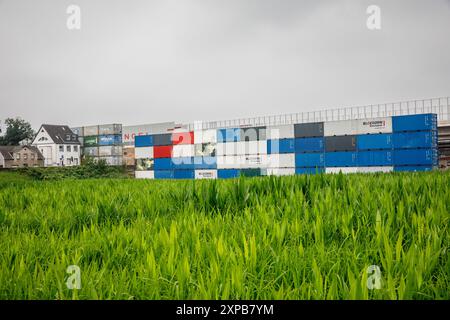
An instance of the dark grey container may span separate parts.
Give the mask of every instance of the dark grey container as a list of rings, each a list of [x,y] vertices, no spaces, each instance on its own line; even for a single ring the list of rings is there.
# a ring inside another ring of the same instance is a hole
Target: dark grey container
[[[324,124],[323,122],[319,122],[317,123],[309,123],[295,124],[294,127],[294,132],[295,138],[319,137],[324,137]]]
[[[155,134],[157,135],[153,135],[153,145],[156,146],[165,146],[172,145],[172,134]]]
[[[266,140],[266,128],[264,125],[263,127],[259,127],[241,128],[240,131],[240,141],[257,141]]]
[[[351,135],[349,136],[335,136],[325,137],[325,151],[327,152],[344,151],[356,151],[357,147],[356,146],[356,136]]]

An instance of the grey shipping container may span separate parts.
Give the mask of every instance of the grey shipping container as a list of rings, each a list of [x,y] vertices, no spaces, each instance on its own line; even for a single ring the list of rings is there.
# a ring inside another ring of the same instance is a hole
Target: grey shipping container
[[[98,147],[87,147],[83,148],[83,155],[93,157],[97,157],[99,155],[99,151]]]
[[[102,157],[96,158],[100,160],[105,160],[107,164],[107,165],[114,166],[119,166],[123,164],[123,157],[119,156],[112,156],[108,157]]]
[[[156,146],[165,146],[172,145],[172,134],[155,134],[157,135],[153,135],[153,145]]]
[[[323,122],[319,122],[317,123],[309,123],[295,124],[294,127],[294,132],[295,138],[317,137],[321,137],[324,136],[324,124]]]
[[[240,131],[240,141],[255,141],[266,140],[266,127],[251,127],[249,128],[241,128]]]
[[[120,146],[100,146],[98,149],[98,155],[101,156],[122,156],[122,147]]]
[[[87,126],[83,128],[84,132],[84,136],[97,136],[98,134],[98,127],[97,125],[95,126]]]
[[[356,136],[331,136],[329,137],[325,137],[325,151],[327,152],[344,151],[356,151]]]
[[[99,135],[113,135],[122,134],[122,125],[120,124],[109,124],[107,125],[100,125],[98,131],[99,131]]]

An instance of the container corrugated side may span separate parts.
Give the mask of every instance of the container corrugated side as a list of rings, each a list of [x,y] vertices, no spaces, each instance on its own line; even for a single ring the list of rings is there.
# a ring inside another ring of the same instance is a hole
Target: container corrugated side
[[[291,139],[283,139],[277,140],[279,139],[271,140],[267,140],[267,154],[272,154],[295,153],[295,139],[293,138]]]
[[[155,170],[154,173],[155,179],[174,179],[174,171],[172,170]]]
[[[152,147],[153,145],[153,136],[151,135],[148,135],[144,136],[136,136],[135,139],[135,147]]]
[[[437,130],[437,114],[417,114],[415,115],[395,116],[392,118],[393,124],[393,132],[412,131]]]
[[[266,140],[267,138],[266,129],[265,125],[260,127],[256,127],[242,128],[240,130],[240,141],[257,141]]]
[[[392,149],[393,147],[393,143],[392,134],[371,134],[369,135],[358,135],[356,139],[357,143],[357,149],[360,150],[375,150]]]
[[[195,171],[193,170],[174,170],[174,179],[194,179],[195,177]]]
[[[324,123],[322,122],[317,122],[315,123],[307,123],[295,124],[294,127],[294,137],[297,138],[320,137],[324,137]]]
[[[268,162],[267,167],[270,168],[293,168],[296,166],[295,163],[295,156],[294,152],[289,154],[271,154],[267,156]]]
[[[266,130],[267,139],[270,140],[291,139],[295,138],[294,131],[294,125],[280,125],[278,126],[268,126]]]
[[[212,143],[216,143],[217,141],[217,130],[211,129],[213,130],[202,130],[194,131],[194,142],[195,144]]]
[[[356,130],[355,134],[370,134],[389,133],[393,133],[392,124],[392,117],[384,117],[380,118],[375,118],[369,119],[355,120],[356,124]]]
[[[122,156],[122,147],[120,146],[101,146],[98,148],[99,152],[99,156]]]
[[[315,137],[311,138],[296,138],[295,141],[295,153],[306,153],[319,152],[323,152],[324,150],[324,138],[322,137]]]
[[[428,166],[424,165],[426,166],[394,166],[394,171],[397,172],[424,172],[431,171],[435,169],[436,168],[432,166]]]
[[[295,168],[293,167],[289,168],[268,168],[267,171],[267,175],[282,176],[296,175],[295,174]]]
[[[358,130],[358,124],[356,120],[343,120],[339,121],[333,121],[325,122],[324,125],[324,135],[327,136],[338,136],[353,135],[357,134]]]
[[[394,150],[394,166],[415,165],[428,165],[433,166],[437,165],[438,161],[438,155],[436,149],[408,149],[404,150]]]
[[[239,177],[240,173],[240,170],[238,169],[219,169],[218,172],[218,178],[223,179],[235,178]]]
[[[295,166],[298,167],[324,167],[325,164],[324,155],[323,153],[296,153],[295,156]]]
[[[325,154],[325,167],[341,167],[358,166],[358,156],[357,152],[328,152],[326,153]]]
[[[429,131],[417,132],[413,132],[393,133],[393,145],[395,149],[405,149],[428,148],[437,148],[438,144],[438,140],[437,131]]]
[[[297,167],[295,170],[295,173],[298,174],[318,174],[323,173],[325,172],[325,168],[321,167],[309,168],[311,167],[305,168],[301,167]]]
[[[177,144],[179,145],[174,145],[173,148],[172,156],[173,158],[182,157],[194,157],[195,155],[195,146],[191,144]]]
[[[135,159],[141,159],[154,158],[153,149],[153,147],[136,147],[135,150]]]
[[[324,169],[327,174],[337,174],[341,173],[346,174],[354,173],[358,173],[358,168],[356,167],[328,167]]]
[[[371,166],[392,166],[393,164],[393,152],[389,150],[382,150],[378,151],[360,151],[358,154],[358,166],[362,167]]]
[[[372,167],[357,167],[359,173],[377,173],[379,172],[386,173],[394,171],[394,167],[392,166],[374,166]]]
[[[99,134],[98,127],[97,125],[93,126],[87,126],[83,127],[84,132],[84,136],[97,136]]]
[[[357,147],[356,146],[356,136],[349,135],[347,136],[329,136],[325,137],[325,150],[326,152],[347,151],[356,151]]]
[[[217,142],[236,142],[240,141],[240,129],[238,128],[232,128],[228,129],[221,129],[217,130]]]
[[[218,175],[218,174],[217,170],[213,170],[195,170],[195,179],[217,179]]]
[[[154,171],[135,171],[135,178],[138,179],[153,179],[155,178]]]

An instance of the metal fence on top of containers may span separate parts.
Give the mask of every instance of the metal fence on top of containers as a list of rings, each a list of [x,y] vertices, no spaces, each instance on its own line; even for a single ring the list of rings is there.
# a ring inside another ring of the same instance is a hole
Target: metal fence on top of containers
[[[405,115],[432,113],[436,114],[439,122],[450,122],[450,97],[443,97],[441,98],[436,98],[398,102],[375,104],[363,106],[349,107],[340,108],[289,114],[266,116],[218,121],[200,121],[188,124],[189,130],[214,129],[232,127],[257,126],[263,126],[301,123],[316,122],[321,122],[358,119],[364,119]]]

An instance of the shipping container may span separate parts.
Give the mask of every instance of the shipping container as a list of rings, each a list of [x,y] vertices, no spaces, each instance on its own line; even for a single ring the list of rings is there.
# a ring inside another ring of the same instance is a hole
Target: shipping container
[[[82,127],[76,127],[74,128],[70,128],[74,134],[75,134],[79,137],[83,137],[84,135],[84,128]]]
[[[197,144],[211,143],[213,144],[217,143],[217,130],[211,129],[213,130],[202,130],[194,131],[194,143]]]
[[[150,158],[146,159],[136,159],[135,161],[136,171],[146,171],[153,170],[154,168],[154,162],[155,162],[153,158]]]
[[[357,134],[358,128],[358,124],[356,120],[343,120],[339,121],[333,121],[325,122],[324,125],[324,135],[329,137],[336,136],[354,135]]]
[[[121,145],[122,141],[122,136],[120,135],[101,135],[99,136],[98,137],[98,143],[100,146],[104,146]]]
[[[179,145],[174,145],[173,148],[172,156],[173,158],[180,157],[194,157],[195,155],[195,146],[192,144],[177,144]]]
[[[181,157],[179,158],[172,158],[172,168],[176,170],[193,170],[195,169],[194,162],[194,158],[192,157]]]
[[[155,178],[154,171],[135,171],[135,178],[138,179],[153,179]]]
[[[216,144],[214,143],[204,143],[200,144],[195,144],[195,155],[196,157],[203,156],[208,156],[215,157],[216,155]]]
[[[298,174],[318,174],[323,173],[325,172],[325,168],[321,167],[317,167],[313,168],[310,167],[306,168],[300,167],[296,167],[295,169],[295,173]]]
[[[314,138],[296,138],[295,141],[295,153],[304,153],[323,152],[324,150],[324,138],[322,137],[316,137]]]
[[[268,168],[267,171],[267,175],[282,176],[295,175],[295,168],[293,167],[289,168]]]
[[[109,124],[105,125],[99,125],[98,128],[98,134],[101,135],[122,135],[122,125],[120,124]]]
[[[289,139],[283,139],[277,140],[279,139],[271,140],[267,140],[267,153],[270,154],[278,154],[291,153],[295,153],[295,140],[296,139],[293,138]]]
[[[267,167],[270,168],[292,168],[296,166],[295,158],[295,154],[293,153],[289,153],[291,154],[272,154],[267,156],[268,162]]]
[[[177,133],[173,133],[172,136],[172,141],[173,145],[184,145],[188,144],[190,145],[194,144],[194,133],[192,132],[179,132]]]
[[[266,127],[251,127],[249,128],[241,128],[240,131],[240,141],[259,141],[266,140]]]
[[[218,177],[221,179],[235,178],[239,177],[240,173],[240,170],[236,169],[219,169],[218,172]]]
[[[237,154],[238,146],[237,142],[228,142],[224,143],[220,142],[218,143],[217,144],[217,154],[218,156],[229,155],[235,155]]]
[[[356,136],[346,135],[348,136],[329,136],[325,137],[325,150],[326,152],[347,151],[356,151]]]
[[[141,159],[154,158],[154,156],[153,147],[136,147],[135,150],[135,159]]]
[[[240,168],[248,169],[253,168],[266,168],[268,165],[268,160],[267,155],[245,155],[243,156],[239,156]]]
[[[195,177],[195,171],[193,170],[174,170],[174,179],[194,179]]]
[[[358,164],[358,156],[357,152],[328,152],[326,153],[325,154],[325,166],[328,167],[346,167],[357,166]]]
[[[395,149],[406,149],[429,148],[437,148],[438,144],[438,140],[437,131],[424,131],[420,132],[410,132],[394,133],[393,138],[393,145]]]
[[[345,174],[358,173],[358,167],[328,167],[326,168],[325,169],[325,173],[330,174],[337,174],[341,173]]]
[[[324,167],[325,163],[324,158],[324,154],[322,153],[296,153],[295,156],[295,166],[298,167]]]
[[[392,149],[393,147],[393,143],[392,134],[371,134],[369,135],[359,135],[356,140],[357,142],[357,149],[360,150],[375,150]]]
[[[215,157],[211,157],[205,156],[207,157],[195,157],[194,160],[194,168],[197,169],[216,169],[217,167],[217,158]]]
[[[96,146],[98,145],[98,137],[96,136],[85,136],[84,139],[84,145],[85,147]]]
[[[218,174],[217,170],[195,170],[195,179],[217,179],[218,175]]]
[[[382,118],[378,118],[358,120],[355,120],[356,124],[356,130],[355,134],[363,135],[364,134],[371,134],[388,133],[392,133],[392,117],[384,117]]]
[[[217,132],[217,142],[236,142],[240,141],[240,129],[238,128],[234,128],[230,129],[219,129]]]
[[[232,155],[228,155],[220,156],[220,154],[217,158],[217,168],[220,169],[236,169],[240,168],[240,161],[239,157],[241,156]]]
[[[155,179],[174,179],[174,171],[172,170],[156,170],[155,169],[154,174]]]
[[[109,156],[105,157],[102,157],[96,158],[100,160],[105,160],[107,165],[112,166],[119,166],[123,165],[123,157],[121,156]]]
[[[101,146],[98,148],[98,152],[99,156],[112,156],[116,157],[118,156],[122,156],[122,147],[120,146]]]
[[[136,136],[135,139],[135,147],[152,147],[153,145],[153,136],[151,135],[148,135],[144,136]]]
[[[361,173],[377,173],[379,172],[386,173],[394,171],[394,170],[393,166],[376,166],[372,167],[358,167],[358,172]]]
[[[236,155],[254,155],[267,154],[267,141],[241,141],[235,143],[237,148],[236,153]]]
[[[123,159],[124,165],[129,166],[135,166],[135,148],[133,147],[123,147],[122,152],[123,150]]]
[[[154,169],[157,170],[172,170],[174,166],[171,158],[155,158],[154,161]]]
[[[277,140],[288,139],[292,139],[295,137],[294,132],[294,125],[290,124],[292,125],[285,125],[273,126],[267,127],[266,133],[268,141],[269,140]]]
[[[256,177],[261,176],[263,175],[261,169],[259,168],[245,168],[240,170],[240,175],[246,177]]]
[[[404,150],[394,150],[394,166],[417,165],[427,165],[434,166],[438,164],[438,155],[436,149],[408,149]]]
[[[295,124],[294,127],[294,134],[295,138],[299,138],[318,137],[323,137],[324,135],[324,124],[323,122],[320,122],[316,123],[309,123]]]
[[[380,151],[360,151],[358,154],[358,166],[364,167],[371,166],[392,166],[393,164],[393,156],[392,151],[388,150],[382,150]]]
[[[157,158],[171,158],[172,154],[173,146],[169,145],[170,146],[155,146],[153,147],[154,157]]]
[[[437,130],[437,114],[418,114],[416,115],[394,116],[392,122],[393,120],[393,132],[414,131]]]
[[[435,169],[436,168],[432,166],[428,166],[424,165],[426,166],[395,166],[394,169],[395,172],[420,172],[431,171]]]
[[[94,126],[86,126],[83,128],[84,132],[84,136],[97,136],[99,135],[98,126],[96,125]]]
[[[86,147],[84,148],[83,149],[83,154],[86,156],[92,157],[96,157],[100,154],[99,153],[98,147]]]
[[[157,134],[153,135],[153,145],[156,146],[171,146],[172,144],[172,134],[168,133],[170,134]]]

